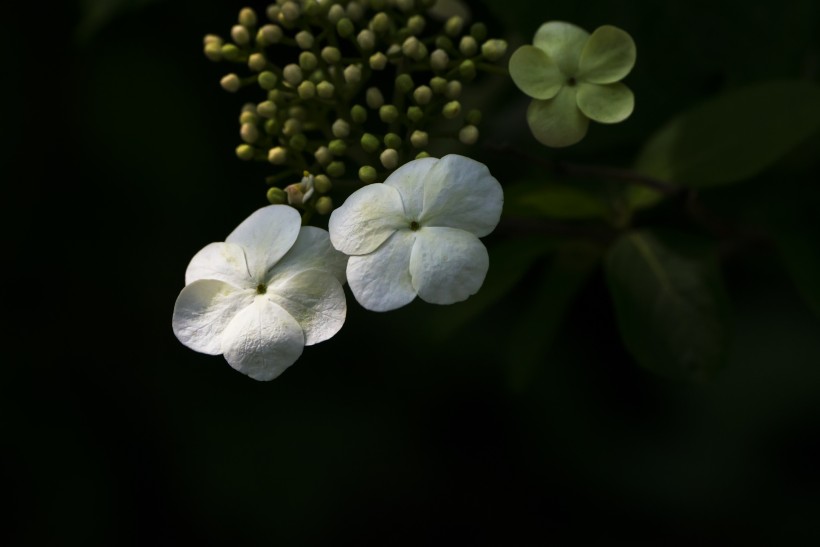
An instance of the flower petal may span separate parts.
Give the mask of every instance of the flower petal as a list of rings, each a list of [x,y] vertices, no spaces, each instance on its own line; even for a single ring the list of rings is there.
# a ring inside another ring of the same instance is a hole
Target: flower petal
[[[460,155],[451,154],[443,157],[433,166],[424,184],[424,209],[419,221],[422,226],[447,226],[468,231],[479,237],[489,234],[499,222],[503,204],[503,191],[500,184],[490,173],[487,167],[482,163]]]
[[[267,297],[283,308],[298,322],[304,333],[306,346],[312,345],[330,338],[338,332],[344,323],[346,314],[346,304],[344,291],[340,282],[333,275],[321,270],[312,269],[306,271],[298,272],[289,277],[278,277],[275,283],[268,285]]]
[[[347,262],[347,256],[337,250],[332,246],[328,232],[321,228],[310,226],[304,226],[292,247],[273,268],[269,273],[267,282],[269,286],[282,278],[287,278],[303,271],[312,269],[324,271],[335,277],[342,284],[346,282],[345,273]]]
[[[634,66],[636,58],[636,46],[631,36],[626,32],[616,27],[609,25],[604,25],[594,31],[585,45],[580,57],[578,77],[590,83],[605,84],[616,82],[625,77]]]
[[[255,285],[249,272],[243,248],[235,244],[219,242],[209,244],[197,253],[191,260],[186,270],[185,277],[186,285],[198,280],[205,279],[220,280],[239,288],[250,288]]]
[[[222,335],[222,348],[225,358],[233,368],[257,380],[267,381],[275,378],[296,361],[303,351],[304,343],[304,334],[297,321],[284,309],[269,299],[258,295],[251,304],[240,311],[228,325]]]
[[[429,171],[437,161],[437,158],[428,157],[410,161],[392,172],[383,184],[396,188],[400,193],[404,211],[406,218],[417,219],[421,214],[423,203],[423,187]]]
[[[372,311],[386,311],[396,309],[409,303],[415,298],[416,293],[411,282],[409,267],[412,249],[418,232],[407,230],[398,230],[382,246],[372,253],[362,256],[351,256],[348,262],[347,273],[348,283],[357,301],[365,308]]]
[[[540,26],[535,35],[533,45],[547,53],[566,76],[575,76],[578,71],[579,60],[584,46],[590,35],[586,31],[575,25],[559,21],[551,21]]]
[[[536,139],[543,144],[553,147],[565,147],[579,142],[586,134],[588,127],[589,120],[578,108],[576,100],[576,87],[564,87],[555,98],[543,101],[533,100],[530,105],[527,112],[527,120],[531,130]]]
[[[172,325],[175,336],[186,346],[198,352],[214,355],[222,354],[222,335],[228,325],[238,312],[251,304],[255,295],[255,290],[240,290],[225,282],[207,279],[195,281],[183,288],[176,301],[173,312]]]
[[[342,206],[333,211],[329,220],[330,240],[336,249],[348,255],[360,255],[370,253],[376,249],[399,228],[408,227],[410,222],[405,217],[400,192],[394,187],[377,183],[365,186],[349,196]]]
[[[263,282],[269,269],[291,248],[299,234],[301,223],[301,217],[295,209],[286,205],[270,205],[257,210],[247,218],[226,238],[226,242],[241,245],[245,250],[250,274],[257,283]]]
[[[450,304],[464,300],[477,292],[483,283],[489,266],[489,258],[485,247],[475,235],[462,230],[451,228],[423,228],[419,231],[410,261],[410,270],[413,286],[423,300],[436,304]]]
[[[554,97],[566,81],[566,77],[562,74],[557,65],[545,51],[533,46],[525,45],[520,47],[514,52],[509,61],[509,72],[512,79],[518,88],[527,95],[537,99],[549,99]]]
[[[578,85],[577,100],[577,105],[586,116],[595,121],[602,123],[615,123],[625,120],[632,112],[634,108],[634,95],[626,85],[619,83],[603,85],[585,83]]]

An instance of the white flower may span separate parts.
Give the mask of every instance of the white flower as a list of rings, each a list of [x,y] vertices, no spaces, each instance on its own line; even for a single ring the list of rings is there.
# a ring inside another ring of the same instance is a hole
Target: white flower
[[[372,184],[355,191],[329,218],[330,241],[339,250],[351,256],[347,266],[347,279],[354,296],[363,307],[373,311],[387,311],[406,305],[417,296],[430,303],[449,304],[461,301],[478,291],[484,280],[489,264],[487,250],[478,238],[489,234],[499,222],[503,203],[503,193],[500,185],[484,164],[459,155],[447,155],[440,159],[424,158],[409,162],[393,172],[383,184]]]
[[[258,210],[241,223],[222,243],[211,243],[194,256],[186,270],[186,285],[177,297],[172,320],[174,333],[183,344],[199,352],[214,355],[222,354],[233,368],[257,380],[272,380],[296,361],[304,347],[329,339],[340,329],[345,320],[346,306],[343,288],[346,257],[332,248],[327,231],[314,227],[302,227],[299,213],[287,205],[271,205]]]

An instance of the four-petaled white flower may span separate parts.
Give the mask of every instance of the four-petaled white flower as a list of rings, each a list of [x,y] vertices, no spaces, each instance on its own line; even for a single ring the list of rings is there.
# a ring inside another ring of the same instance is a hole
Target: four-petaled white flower
[[[437,304],[451,304],[465,299],[478,291],[487,273],[489,261],[486,249],[478,238],[488,235],[499,222],[503,204],[503,193],[500,185],[484,164],[459,155],[447,155],[440,159],[426,158],[411,161],[393,172],[384,183],[371,184],[356,191],[329,218],[330,241],[339,250],[351,256],[347,266],[347,280],[356,299],[363,307],[373,311],[387,311],[406,305],[418,295],[422,300]]]
[[[223,242],[209,244],[194,256],[186,270],[186,285],[178,296],[173,313],[173,331],[183,344],[199,352],[214,355],[222,354],[232,367],[257,380],[270,380],[278,376],[300,356],[305,345],[312,345],[332,337],[343,325],[346,313],[344,290],[346,257],[331,246],[326,230],[310,226],[302,227],[299,212],[287,205],[271,205],[258,210],[239,225]]]

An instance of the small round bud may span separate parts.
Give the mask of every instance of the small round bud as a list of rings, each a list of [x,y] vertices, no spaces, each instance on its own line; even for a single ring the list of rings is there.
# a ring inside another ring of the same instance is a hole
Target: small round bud
[[[396,78],[395,82],[395,86],[399,91],[403,93],[407,93],[411,91],[414,87],[414,83],[412,77],[408,74],[401,74]]]
[[[375,35],[372,30],[367,29],[363,29],[357,36],[357,42],[360,48],[364,51],[371,51],[375,46]]]
[[[423,16],[417,14],[410,17],[407,22],[407,29],[414,35],[418,35],[422,33],[424,29],[425,25],[425,20]]]
[[[301,82],[297,88],[298,94],[301,99],[309,99],[313,98],[316,94],[316,87],[314,83],[308,80]]]
[[[287,201],[287,196],[285,192],[280,188],[276,187],[272,187],[268,189],[266,196],[268,200],[271,204],[285,204]]]
[[[314,41],[314,37],[312,33],[306,30],[304,30],[299,32],[295,35],[295,39],[299,47],[306,50],[312,48]]]
[[[430,154],[429,153],[425,151],[421,151],[416,155],[414,159],[421,159],[425,158],[430,157]]]
[[[288,1],[283,4],[280,9],[281,18],[290,23],[295,22],[298,18],[300,14],[300,10],[299,5],[292,1]]]
[[[258,79],[258,83],[261,88],[265,90],[271,90],[275,88],[278,80],[277,76],[272,72],[268,71],[264,71],[259,74]]]
[[[389,124],[394,122],[398,119],[399,115],[397,108],[394,105],[390,104],[388,105],[384,105],[379,108],[379,116],[382,121]]]
[[[335,64],[339,62],[341,58],[341,54],[340,50],[331,46],[327,46],[322,49],[321,54],[322,59],[329,64]]]
[[[249,123],[245,123],[241,125],[240,131],[240,135],[243,141],[247,143],[252,144],[256,142],[259,137],[259,133],[256,125]]]
[[[383,142],[387,148],[398,149],[402,146],[402,140],[400,136],[395,133],[387,133],[384,138]]]
[[[203,45],[215,44],[221,47],[223,44],[222,38],[217,35],[212,34],[208,34],[203,37]]]
[[[359,105],[354,105],[351,109],[350,114],[353,121],[358,124],[361,124],[365,122],[367,118],[367,111],[363,106]]]
[[[239,13],[238,22],[242,25],[246,27],[255,27],[257,23],[257,16],[255,12],[252,8],[246,7],[241,9]]]
[[[402,53],[406,56],[411,58],[415,58],[418,54],[421,46],[421,42],[414,36],[411,36],[404,40],[401,47]]]
[[[234,25],[231,29],[231,36],[233,40],[237,45],[242,46],[248,45],[250,42],[250,35],[247,28],[243,26],[239,25]]]
[[[449,119],[453,119],[458,116],[461,112],[461,104],[456,100],[446,103],[442,109],[442,114],[445,118]]]
[[[334,178],[338,178],[343,176],[345,172],[345,166],[343,162],[339,161],[333,161],[326,167],[326,171],[329,176]]]
[[[424,115],[423,111],[420,107],[416,106],[412,106],[407,109],[407,117],[412,123],[417,123],[423,119]]]
[[[470,28],[470,35],[477,41],[481,42],[486,38],[487,34],[487,26],[483,23],[479,22],[474,24]]]
[[[323,99],[329,100],[333,98],[335,90],[335,86],[331,83],[327,81],[322,81],[316,85],[316,91],[318,96]]]
[[[316,160],[319,164],[324,166],[329,164],[332,160],[332,154],[329,149],[329,148],[325,146],[321,146],[314,152],[314,156]]]
[[[362,166],[358,172],[359,179],[363,182],[368,183],[372,183],[376,181],[378,177],[377,173],[374,167],[370,166]]]
[[[315,211],[321,215],[326,215],[333,211],[333,204],[332,199],[328,196],[323,196],[318,198],[315,204]]]
[[[475,65],[472,60],[464,60],[459,66],[459,72],[462,77],[466,80],[470,80],[474,78],[476,74],[476,70]]]
[[[413,93],[413,98],[417,104],[422,105],[429,104],[433,96],[432,90],[429,86],[422,85],[415,89]]]
[[[467,57],[471,57],[476,55],[478,51],[478,44],[473,37],[468,35],[461,38],[459,45],[459,49],[462,54]]]
[[[284,67],[283,72],[283,77],[287,83],[294,87],[298,85],[302,82],[303,78],[303,74],[301,68],[296,64],[289,64]]]
[[[346,120],[339,118],[333,122],[331,129],[333,135],[338,138],[342,139],[348,137],[350,133],[350,125]]]
[[[401,45],[396,43],[392,43],[385,52],[390,62],[395,63],[399,61],[393,57],[398,56],[402,51]]]
[[[329,9],[328,13],[327,18],[329,22],[335,25],[346,15],[345,9],[339,4],[333,4]]]
[[[246,110],[241,113],[239,118],[240,124],[254,124],[258,122],[258,118],[255,112],[250,110]]]
[[[348,65],[344,70],[343,74],[345,80],[347,84],[353,85],[357,84],[361,81],[362,71],[361,67],[358,65]]]
[[[430,58],[430,65],[433,70],[437,72],[441,72],[447,69],[447,66],[449,62],[449,57],[447,53],[442,49],[436,49],[431,53]]]
[[[289,117],[293,118],[302,122],[307,119],[307,111],[304,107],[297,105],[291,106],[288,110]]]
[[[373,135],[369,133],[365,133],[361,138],[360,143],[362,147],[366,152],[370,153],[374,152],[378,149],[380,144],[378,139]]]
[[[447,84],[447,80],[442,77],[437,76],[430,79],[430,87],[434,93],[439,94],[443,94],[446,90]]]
[[[389,31],[391,24],[390,18],[387,14],[383,12],[378,12],[372,19],[369,26],[371,30],[379,34],[383,34]]]
[[[460,97],[462,92],[462,85],[460,81],[456,80],[453,80],[448,82],[444,93],[445,97],[452,100],[456,99]]]
[[[476,109],[472,109],[468,111],[465,117],[467,122],[472,125],[477,125],[481,122],[482,116],[481,112]]]
[[[342,17],[336,24],[336,31],[340,37],[345,38],[352,36],[355,30],[353,22],[347,17]]]
[[[222,88],[229,92],[235,92],[240,89],[241,85],[239,78],[236,74],[232,73],[225,76],[220,80],[220,84]]]
[[[294,135],[289,139],[288,143],[290,147],[297,151],[303,150],[307,144],[307,138],[304,134],[301,133]]]
[[[421,148],[427,146],[429,139],[428,135],[426,132],[418,130],[414,130],[410,137],[410,142],[414,148]]]
[[[459,132],[458,138],[462,143],[467,145],[471,145],[476,143],[479,137],[479,132],[478,128],[473,125],[467,125],[462,128]]]
[[[247,144],[242,144],[236,147],[236,154],[239,159],[246,161],[253,159],[254,155],[254,148]]]
[[[224,44],[221,49],[221,54],[223,58],[229,61],[236,61],[240,58],[241,53],[239,49],[236,45],[228,43],[230,44]]]
[[[335,139],[329,142],[328,148],[331,153],[335,156],[341,156],[345,154],[347,150],[347,146],[344,140],[340,139]]]
[[[284,123],[282,130],[282,132],[285,136],[290,137],[299,133],[302,131],[302,125],[300,121],[294,118],[288,118]]]
[[[445,50],[453,50],[454,46],[452,41],[448,36],[441,35],[436,38],[435,43],[436,47]]]
[[[254,53],[249,56],[248,61],[248,67],[253,71],[257,72],[261,71],[266,67],[267,63],[265,56],[261,53]]]
[[[283,35],[281,28],[277,25],[271,24],[267,24],[260,28],[257,34],[257,42],[261,45],[269,45],[278,43],[281,39]]]
[[[482,53],[486,59],[492,62],[499,60],[505,55],[508,46],[506,40],[495,39],[491,39],[482,44],[481,49]]]
[[[276,115],[277,111],[277,107],[275,103],[271,101],[263,101],[257,105],[257,113],[261,116],[268,119],[272,118]]]
[[[327,176],[323,174],[315,175],[314,182],[314,189],[319,193],[324,194],[328,192],[333,188],[331,182]]]
[[[461,33],[463,28],[464,22],[462,18],[458,16],[452,16],[446,21],[444,29],[446,34],[451,37],[457,36]]]
[[[269,135],[277,135],[281,124],[278,120],[274,119],[267,119],[264,125],[265,132]]]
[[[349,18],[354,21],[358,21],[362,19],[364,15],[364,8],[359,2],[353,1],[348,4],[346,8],[346,13]]]
[[[371,87],[366,90],[366,102],[368,106],[372,109],[377,109],[381,107],[384,103],[384,98],[381,91],[375,87]]]
[[[212,61],[216,62],[222,60],[222,47],[220,44],[213,42],[204,45],[204,53],[207,58]]]
[[[369,61],[369,65],[371,69],[376,70],[382,70],[386,67],[388,60],[386,56],[382,52],[378,52],[370,56]]]
[[[285,148],[279,146],[270,149],[268,153],[268,161],[273,164],[278,165],[284,164],[287,159],[287,152]]]
[[[266,16],[272,21],[279,21],[279,14],[281,13],[281,9],[279,5],[271,3],[267,6],[266,11]]]
[[[379,158],[382,165],[387,169],[395,169],[398,164],[398,154],[397,150],[393,149],[386,149],[380,154]]]
[[[318,60],[314,53],[307,51],[303,51],[299,56],[299,66],[305,71],[311,71],[315,69],[318,63]]]

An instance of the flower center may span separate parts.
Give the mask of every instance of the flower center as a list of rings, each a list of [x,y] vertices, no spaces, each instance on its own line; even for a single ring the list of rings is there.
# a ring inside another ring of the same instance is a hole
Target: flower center
[[[256,288],[257,294],[265,294],[267,290],[267,286],[264,284],[260,283]]]
[[[571,87],[576,85],[577,83],[577,79],[576,81],[575,77],[571,77],[567,80],[566,84]]]
[[[410,229],[413,231],[416,231],[420,229],[420,226],[418,222],[414,220],[415,221],[411,221],[410,225]]]

